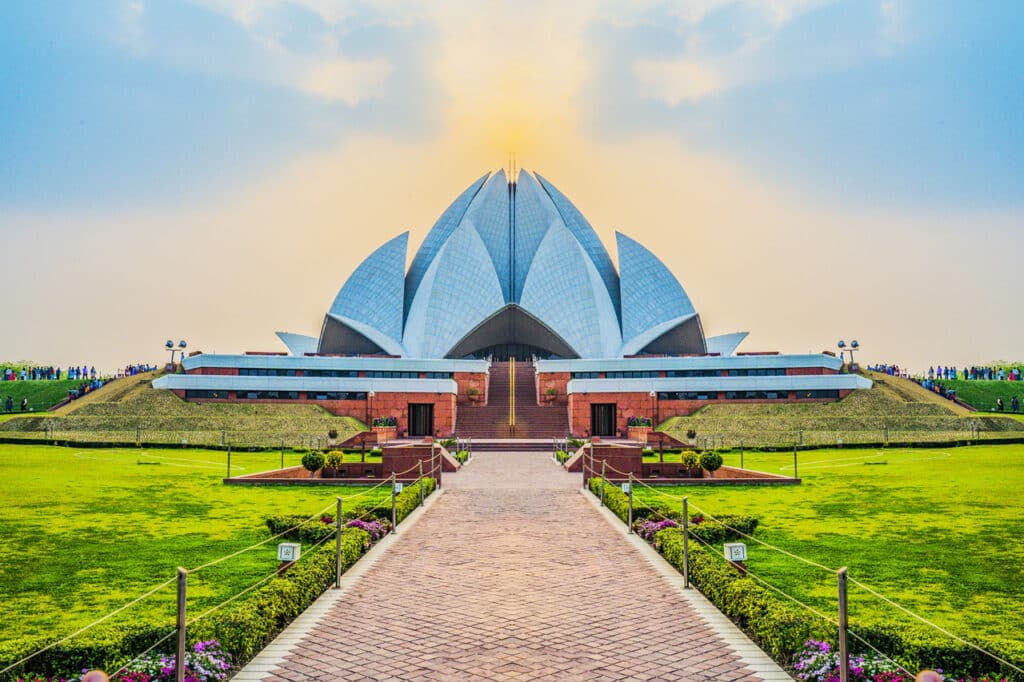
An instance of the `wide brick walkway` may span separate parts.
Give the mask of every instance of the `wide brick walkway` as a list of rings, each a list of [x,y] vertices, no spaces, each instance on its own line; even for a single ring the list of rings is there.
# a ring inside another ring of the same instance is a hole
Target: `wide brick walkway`
[[[579,475],[565,474],[544,455],[485,453],[458,474],[445,476],[446,492],[396,543],[289,648],[284,660],[266,674],[268,680],[406,679],[411,680],[518,679],[581,680],[746,680],[759,678],[687,601],[579,492]]]

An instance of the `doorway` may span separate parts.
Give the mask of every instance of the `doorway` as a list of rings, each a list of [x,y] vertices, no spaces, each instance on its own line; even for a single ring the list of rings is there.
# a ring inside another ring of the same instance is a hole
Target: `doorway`
[[[605,437],[613,437],[617,435],[616,428],[616,403],[599,403],[591,405],[591,435]]]
[[[416,404],[410,403],[408,406],[409,436],[415,437],[432,436],[434,431],[433,410],[434,405],[432,403],[424,404]]]

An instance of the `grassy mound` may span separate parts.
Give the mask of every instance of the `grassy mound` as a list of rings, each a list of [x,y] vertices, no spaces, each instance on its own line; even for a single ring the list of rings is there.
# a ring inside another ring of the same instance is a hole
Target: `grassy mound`
[[[991,411],[996,409],[996,400],[1002,397],[1005,411],[1010,411],[1012,396],[1017,396],[1019,400],[1024,401],[1024,382],[994,381],[978,381],[950,380],[938,382],[942,387],[955,390],[958,398],[980,411]]]
[[[780,404],[713,404],[688,417],[673,417],[663,423],[661,429],[681,439],[689,429],[695,430],[699,437],[718,438],[718,443],[734,447],[742,440],[745,446],[791,446],[802,438],[805,445],[822,445],[885,442],[887,429],[889,441],[943,441],[967,438],[970,434],[972,420],[981,431],[980,437],[1024,436],[1024,424],[1015,420],[984,417],[964,418],[938,403],[911,400],[911,395],[878,383],[873,389],[856,391],[845,399],[830,403]]]
[[[45,411],[54,405],[67,398],[69,390],[79,387],[84,382],[76,380],[55,380],[51,381],[41,380],[39,381],[18,381],[0,382],[0,414],[3,414],[3,405],[7,397],[12,396],[14,403],[14,412],[20,413],[21,400],[28,397],[28,407],[30,411],[36,412]]]
[[[54,439],[86,442],[91,441],[135,443],[137,431],[142,441],[152,443],[220,445],[222,440],[240,446],[279,446],[283,440],[288,447],[309,444],[309,437],[325,439],[331,429],[337,430],[340,439],[345,439],[366,428],[358,420],[348,417],[336,417],[317,405],[307,404],[263,404],[193,403],[182,400],[169,391],[153,389],[149,381],[134,384],[112,385],[102,399],[86,402],[61,417],[32,417],[13,419],[0,423],[0,437],[45,438],[47,428],[52,427]]]

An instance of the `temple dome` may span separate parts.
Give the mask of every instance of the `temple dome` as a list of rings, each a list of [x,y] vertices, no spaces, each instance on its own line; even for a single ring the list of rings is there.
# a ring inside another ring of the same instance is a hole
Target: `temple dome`
[[[703,354],[708,350],[698,315],[682,286],[655,255],[630,238],[618,233],[619,271],[596,233],[576,207],[546,179],[522,170],[511,182],[503,170],[479,178],[456,199],[430,230],[405,273],[407,232],[389,240],[362,263],[343,286],[325,319],[317,350],[323,354],[382,353],[414,358],[509,357],[555,357],[604,358],[645,353]]]

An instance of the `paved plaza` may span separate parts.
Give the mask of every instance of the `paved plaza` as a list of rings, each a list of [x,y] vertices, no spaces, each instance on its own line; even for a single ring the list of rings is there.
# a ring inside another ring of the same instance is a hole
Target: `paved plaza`
[[[461,473],[445,476],[445,491],[411,526],[403,527],[381,555],[355,574],[345,590],[332,590],[240,674],[239,678],[280,681],[362,679],[443,680],[489,679],[556,680],[716,680],[789,679],[692,590],[685,595],[674,580],[615,526],[580,491],[580,475],[565,474],[547,455],[532,453],[481,453]]]

